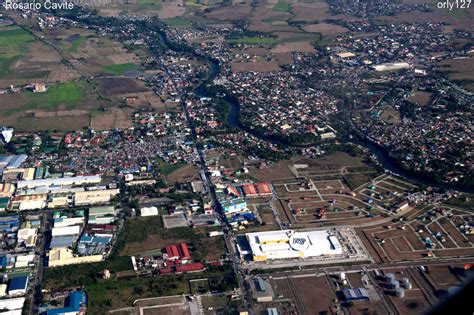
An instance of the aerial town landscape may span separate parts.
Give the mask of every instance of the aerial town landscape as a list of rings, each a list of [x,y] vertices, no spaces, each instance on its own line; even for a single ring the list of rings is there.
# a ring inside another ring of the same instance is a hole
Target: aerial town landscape
[[[474,252],[474,169],[473,165],[474,47],[474,15],[470,0],[129,0],[23,1],[3,0],[0,9],[0,267],[0,314],[113,314],[118,315],[305,314],[473,314]]]

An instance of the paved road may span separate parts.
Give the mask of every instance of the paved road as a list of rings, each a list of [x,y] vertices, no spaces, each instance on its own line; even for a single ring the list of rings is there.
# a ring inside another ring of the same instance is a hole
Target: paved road
[[[32,302],[30,306],[29,314],[38,314],[39,306],[42,299],[41,286],[44,276],[44,270],[47,263],[47,257],[46,255],[47,247],[50,241],[49,237],[51,228],[50,216],[50,212],[44,212],[42,215],[43,223],[42,227],[43,237],[41,240],[39,251],[39,259],[36,268],[33,290],[33,298]],[[41,236],[41,230],[39,234]]]

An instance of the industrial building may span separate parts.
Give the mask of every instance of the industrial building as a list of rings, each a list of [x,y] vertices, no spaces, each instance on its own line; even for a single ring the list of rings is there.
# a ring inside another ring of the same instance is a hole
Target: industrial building
[[[342,290],[342,294],[345,300],[348,301],[368,300],[369,300],[368,291],[364,288],[356,288],[352,289],[344,289]]]
[[[104,259],[103,255],[79,256],[74,256],[73,252],[68,248],[55,248],[49,251],[48,256],[48,267],[64,266],[66,265],[87,263],[98,262],[102,261]]]
[[[323,256],[340,255],[344,253],[342,247],[336,236],[332,235],[327,230],[309,231],[299,232],[292,230],[282,230],[280,231],[275,231],[248,233],[246,235],[246,239],[249,244],[251,254],[254,261],[262,261],[279,259],[300,258]],[[243,255],[250,253],[242,252]]]
[[[116,213],[114,206],[103,206],[101,207],[91,207],[89,210],[88,220],[88,224],[109,224],[114,222]]]
[[[106,204],[110,202],[111,198],[119,194],[119,189],[99,189],[97,190],[77,191],[74,196],[74,206],[80,206],[98,204]]]
[[[69,292],[68,296],[65,301],[64,306],[65,307],[53,309],[48,310],[46,314],[48,315],[79,314],[86,314],[87,298],[85,291],[75,291],[73,292]]]
[[[2,314],[22,315],[22,310],[25,303],[25,298],[23,297],[18,297],[20,298],[2,299],[0,301],[0,310],[2,310]]]
[[[16,155],[0,156],[0,169],[4,169],[4,168],[8,169],[12,169],[19,168],[22,163],[27,159],[27,155],[22,154],[20,155]]]
[[[19,277],[13,278],[9,280],[8,287],[7,286],[8,295],[12,296],[17,295],[21,295],[26,294],[28,286],[29,279],[28,276],[21,276]]]
[[[17,185],[17,189],[29,188],[42,187],[42,186],[46,187],[55,186],[71,186],[75,185],[78,186],[86,184],[97,184],[101,182],[101,176],[97,175],[91,176],[78,176],[72,177],[54,178],[40,179],[19,181]]]
[[[262,278],[261,277],[257,277],[250,282],[250,287],[251,285],[253,299],[258,302],[269,302],[273,301],[274,297],[274,292],[272,287],[270,283]]]

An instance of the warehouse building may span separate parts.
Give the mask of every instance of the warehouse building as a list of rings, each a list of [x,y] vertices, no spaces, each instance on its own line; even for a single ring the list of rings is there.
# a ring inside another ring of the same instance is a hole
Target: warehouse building
[[[101,189],[99,190],[77,191],[74,196],[74,202],[75,206],[91,205],[96,204],[106,204],[110,202],[111,198],[119,194],[119,189]]]
[[[349,288],[351,289],[344,289],[342,290],[342,294],[345,300],[350,301],[369,300],[369,296],[367,290],[364,288],[353,288],[355,289]]]
[[[22,276],[14,278],[13,278],[9,280],[8,287],[7,286],[8,295],[12,296],[17,295],[21,295],[26,294],[28,286],[28,282],[29,280],[28,276]]]
[[[0,169],[5,169],[3,168],[10,169],[19,168],[22,163],[27,159],[27,155],[22,154],[20,155],[16,155],[0,156]]]
[[[61,186],[71,186],[75,185],[78,186],[88,184],[97,184],[101,182],[101,176],[97,175],[91,176],[77,176],[73,177],[53,178],[42,179],[28,180],[19,181],[17,185],[17,189],[30,188],[40,187]]]
[[[0,302],[0,310],[3,310],[1,314],[22,314],[22,310],[25,303],[25,297],[21,297],[19,298],[5,299],[1,299]]]
[[[79,256],[75,256],[72,251],[68,248],[56,248],[49,251],[48,256],[48,267],[54,267],[75,264],[90,263],[95,262],[99,262],[104,259],[103,255]]]
[[[325,230],[297,232],[293,230],[282,230],[280,231],[274,231],[250,233],[246,233],[246,239],[249,244],[254,261],[262,261],[279,259],[300,258],[306,258],[311,257],[339,255],[343,254],[343,249],[338,239]]]
[[[88,220],[88,224],[109,224],[114,222],[115,220],[115,214],[116,216],[115,208],[112,206],[105,206],[101,207],[91,207],[89,210]]]

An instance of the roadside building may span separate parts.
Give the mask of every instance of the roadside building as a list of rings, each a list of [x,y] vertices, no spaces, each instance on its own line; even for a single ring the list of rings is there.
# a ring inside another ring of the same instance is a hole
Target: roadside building
[[[21,277],[16,277],[9,280],[7,289],[8,295],[13,296],[26,294],[28,286],[29,279],[28,276],[19,276]]]
[[[115,220],[115,214],[116,216],[115,208],[112,206],[104,206],[100,207],[91,207],[89,210],[88,220],[88,224],[109,224],[114,222]]]

